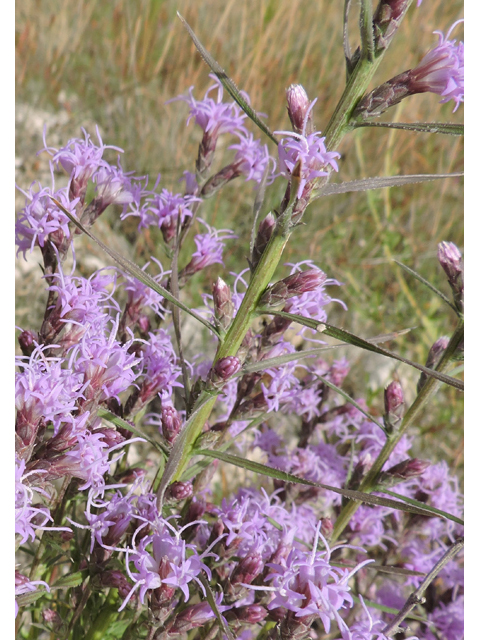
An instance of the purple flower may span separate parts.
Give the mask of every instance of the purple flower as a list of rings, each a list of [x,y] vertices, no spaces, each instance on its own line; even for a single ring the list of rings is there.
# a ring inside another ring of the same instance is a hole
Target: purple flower
[[[118,320],[114,322],[109,337],[104,332],[94,335],[84,335],[81,343],[72,353],[71,360],[73,364],[74,371],[79,374],[83,374],[85,399],[90,403],[94,402],[99,403],[116,396],[130,386],[138,375],[133,368],[139,361],[134,354],[129,353],[130,343],[120,344],[115,338],[118,327]]]
[[[464,101],[464,46],[462,41],[456,44],[456,40],[448,40],[452,30],[464,20],[457,20],[450,28],[445,36],[439,31],[433,32],[439,36],[439,44],[427,53],[418,66],[411,71],[410,87],[413,93],[430,92],[443,96],[441,103],[453,100],[455,104],[454,112],[458,109],[459,104]]]
[[[299,188],[297,197],[301,198],[306,186],[311,191],[317,181],[317,178],[328,175],[328,168],[338,171],[336,160],[341,155],[337,152],[328,152],[324,143],[326,137],[321,137],[321,132],[306,134],[305,129],[309,119],[305,117],[304,130],[300,133],[285,131],[275,131],[276,134],[282,134],[289,137],[282,138],[278,146],[280,175],[290,178],[293,170],[297,162],[301,161],[301,171]],[[316,101],[313,101],[310,106],[311,110]]]
[[[127,326],[131,326],[139,320],[143,307],[148,307],[163,318],[166,311],[162,305],[163,297],[155,291],[149,286],[126,273],[124,275],[125,281],[124,288],[128,293],[128,298],[125,313],[128,319]],[[159,273],[150,277],[160,284],[164,284],[171,271],[164,271],[163,267],[158,260],[153,257],[150,259],[159,267]],[[151,262],[147,262],[141,269],[146,270],[149,266]]]
[[[46,358],[43,352],[45,348],[38,346],[29,358],[18,357],[18,365],[20,372],[16,374],[15,389],[15,402],[17,411],[16,426],[16,433],[26,447],[32,447],[39,426],[41,422],[47,423],[51,421],[54,427],[54,433],[58,433],[61,423],[71,415],[71,411],[75,409],[76,403],[82,396],[82,377],[68,368],[62,368],[62,360],[58,358]]]
[[[123,150],[117,147],[104,145],[97,125],[96,130],[99,146],[95,145],[86,131],[82,129],[85,139],[72,138],[64,147],[58,150],[53,148],[48,148],[45,142],[45,150],[53,156],[53,162],[62,166],[62,167],[70,177],[69,186],[70,196],[74,198],[79,198],[83,201],[86,191],[88,182],[98,169],[110,167],[103,158],[103,154],[106,149],[112,149],[123,154]]]
[[[175,194],[163,188],[161,194],[155,194],[147,200],[139,212],[141,219],[139,224],[139,228],[156,225],[161,229],[165,242],[169,244],[176,235],[177,223],[177,219],[180,215],[180,227],[185,223],[186,218],[193,215],[193,208],[197,202],[201,202],[201,199],[191,195],[187,195]]]
[[[440,603],[438,607],[428,616],[429,620],[435,626],[427,628],[425,638],[427,640],[435,640],[438,638],[442,640],[457,640],[464,637],[464,596],[459,596],[452,602],[447,605]]]
[[[212,227],[200,220],[207,230],[207,234],[197,234],[194,239],[197,249],[192,255],[192,259],[181,272],[181,276],[190,276],[207,267],[216,263],[224,264],[222,258],[224,246],[224,241],[228,239],[233,239],[237,237],[233,232],[227,229],[223,229],[219,230]]]
[[[57,294],[55,305],[51,309],[42,329],[42,334],[45,341],[49,343],[54,341],[65,349],[77,344],[90,327],[97,325],[97,331],[105,324],[109,308],[119,311],[118,303],[112,298],[116,281],[114,276],[98,272],[87,278],[64,275],[60,268],[58,273],[52,274],[53,281],[59,284],[52,284],[49,289]],[[63,336],[57,339],[61,331]]]
[[[271,160],[275,168],[275,162],[269,154],[267,145],[261,145],[260,139],[254,139],[250,132],[245,135],[237,134],[239,139],[239,143],[228,146],[236,151],[234,164],[238,171],[246,177],[246,181],[252,180],[260,184],[268,164]],[[267,182],[269,184],[274,180],[273,169],[272,174]]]
[[[335,548],[330,550],[327,542],[320,532],[321,521],[317,526],[312,552],[307,553],[299,549],[292,549],[284,564],[272,563],[268,565],[272,570],[265,580],[270,580],[273,585],[265,590],[273,591],[274,597],[268,605],[269,610],[281,607],[293,612],[297,618],[305,619],[308,624],[316,618],[320,618],[327,634],[330,632],[331,621],[336,620],[341,630],[347,629],[346,625],[337,613],[340,609],[353,607],[353,601],[348,583],[353,574],[370,561],[368,560],[361,563],[351,572],[346,569],[337,568],[330,565],[330,555]],[[325,551],[317,551],[317,546],[320,537],[325,547]]]
[[[35,540],[35,529],[43,530],[48,521],[53,521],[49,509],[45,506],[32,506],[34,495],[34,491],[49,498],[51,498],[45,491],[38,487],[31,487],[26,480],[31,473],[25,473],[25,461],[16,458],[15,463],[15,535],[21,536],[21,544],[25,543],[28,539]]]
[[[190,108],[190,112],[187,122],[187,126],[193,117],[196,123],[204,132],[208,132],[213,137],[217,137],[222,134],[227,133],[247,133],[243,123],[247,116],[235,102],[223,103],[223,86],[213,73],[209,75],[215,83],[208,88],[204,96],[203,100],[197,101],[193,96],[193,86],[190,87],[188,96],[181,95],[167,102],[181,100],[187,103]],[[217,90],[217,97],[216,101],[208,95],[215,89]],[[248,100],[248,96],[243,92],[242,93]]]
[[[75,215],[75,208],[78,202],[78,198],[70,200],[65,188],[55,192],[54,188],[42,187],[40,183],[33,183],[28,193],[20,189],[25,196],[27,203],[18,216],[15,226],[17,250],[17,256],[21,251],[25,259],[27,250],[31,252],[36,245],[43,249],[50,240],[60,251],[64,251],[70,240],[69,221],[67,217],[54,203],[49,196],[53,196],[70,212]],[[38,189],[33,190],[34,184],[38,185]]]
[[[199,556],[194,546],[186,544],[181,535],[185,527],[177,531],[165,520],[160,520],[157,526],[157,532],[142,539],[136,548],[127,554],[127,570],[130,577],[135,584],[120,608],[121,611],[138,588],[140,601],[144,602],[147,591],[158,589],[165,586],[172,597],[175,590],[180,589],[184,596],[186,603],[190,599],[188,584],[193,580],[204,590],[203,586],[197,576],[204,570],[210,580],[212,575],[209,569],[202,561],[207,552]],[[133,556],[133,562],[138,572],[131,572],[129,566],[130,556]],[[151,554],[146,548],[151,545]]]

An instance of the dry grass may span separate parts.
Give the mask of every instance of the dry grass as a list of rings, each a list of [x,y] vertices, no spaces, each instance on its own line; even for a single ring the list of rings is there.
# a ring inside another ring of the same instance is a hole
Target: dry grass
[[[193,168],[199,133],[184,126],[187,109],[183,103],[164,104],[193,85],[200,97],[209,84],[208,71],[175,14],[179,9],[205,45],[241,88],[247,90],[256,109],[267,114],[271,129],[288,128],[283,90],[292,82],[302,83],[311,97],[319,96],[315,114],[318,129],[324,129],[343,88],[342,3],[328,0],[115,0],[25,0],[17,5],[17,100],[34,112],[41,109],[61,115],[50,128],[49,138],[60,142],[79,135],[81,126],[99,125],[104,141],[124,148],[124,168],[154,175],[160,172],[165,186],[173,189],[184,170]],[[453,318],[434,296],[391,263],[392,257],[402,260],[447,293],[447,287],[436,261],[436,244],[448,239],[463,247],[462,189],[457,179],[430,184],[322,199],[309,208],[305,227],[299,229],[285,256],[288,260],[315,259],[328,274],[345,283],[340,295],[349,305],[348,315],[336,312],[330,317],[364,337],[406,327],[419,327],[409,337],[398,342],[395,348],[422,362],[433,340],[452,330]],[[462,170],[462,141],[456,137],[362,129],[342,142],[339,180],[398,173],[444,173]],[[461,1],[429,0],[419,10],[412,7],[377,76],[377,84],[416,64],[425,51],[436,42],[433,29],[444,30],[463,14]],[[249,184],[240,198],[238,185],[231,185],[219,197],[207,202],[202,215],[218,227],[233,226],[241,239],[227,258],[230,269],[243,269],[253,193]],[[426,420],[432,430],[428,440],[441,458],[443,446],[455,452],[459,446],[458,395],[443,389],[438,406]],[[425,95],[408,99],[385,119],[412,121],[462,121],[463,109],[452,115],[452,105],[439,105],[437,96]],[[41,130],[19,125],[17,153],[21,158],[19,179],[24,186],[37,177],[40,160],[30,160],[41,145]],[[133,255],[152,250],[155,238],[137,239],[133,226],[122,226],[107,215],[105,223],[119,233],[127,233]],[[454,425],[440,446],[436,428],[447,423]],[[279,201],[280,185],[269,194],[267,205],[273,206]],[[400,368],[400,375],[413,376],[407,369]],[[352,47],[356,31],[352,18]],[[360,382],[365,386],[364,373],[359,373]]]

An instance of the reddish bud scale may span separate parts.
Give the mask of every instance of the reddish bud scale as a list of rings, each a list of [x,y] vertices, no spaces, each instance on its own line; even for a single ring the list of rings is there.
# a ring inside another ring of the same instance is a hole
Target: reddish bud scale
[[[301,134],[306,135],[313,133],[314,129],[310,110],[311,103],[304,88],[301,85],[291,84],[286,91],[287,109],[290,120],[294,131]]]
[[[448,242],[441,242],[438,246],[437,257],[446,275],[453,294],[454,301],[457,308],[460,312],[463,312],[464,276],[464,268],[462,256],[459,250],[454,243]]]
[[[217,325],[222,329],[226,330],[228,327],[233,317],[234,311],[234,306],[232,302],[230,287],[219,277],[213,286],[213,298],[215,318]]]
[[[447,347],[449,342],[449,338],[447,336],[443,336],[436,341],[431,347],[426,361],[425,366],[431,369],[434,369],[440,360],[444,352]],[[428,378],[428,377],[425,373],[421,373],[419,380],[417,384],[417,394],[422,389]]]
[[[162,427],[162,431],[163,435],[167,441],[171,444],[174,442],[180,430],[181,426],[181,422],[180,417],[175,408],[170,406],[165,406],[167,407],[162,408],[162,415],[161,419]]]

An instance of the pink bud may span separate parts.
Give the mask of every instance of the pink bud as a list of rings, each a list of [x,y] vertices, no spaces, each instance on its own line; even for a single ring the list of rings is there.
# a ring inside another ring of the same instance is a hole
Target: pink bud
[[[311,103],[303,86],[296,84],[291,84],[286,91],[287,107],[288,114],[294,131],[303,135],[308,135],[313,133],[314,129],[312,121],[310,108]]]

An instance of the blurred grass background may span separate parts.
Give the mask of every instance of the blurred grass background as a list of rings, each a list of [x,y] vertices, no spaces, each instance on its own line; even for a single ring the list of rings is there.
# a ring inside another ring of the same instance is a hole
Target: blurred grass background
[[[81,126],[93,135],[97,123],[105,143],[123,147],[122,167],[140,174],[162,175],[162,186],[182,191],[178,180],[185,170],[193,170],[200,134],[192,124],[186,129],[187,105],[177,102],[166,105],[166,101],[195,87],[195,96],[201,98],[210,83],[207,69],[175,14],[177,10],[185,17],[201,41],[240,87],[249,93],[253,107],[267,115],[271,130],[290,129],[284,101],[285,89],[293,82],[302,84],[311,98],[319,97],[313,113],[318,129],[324,130],[345,83],[342,43],[343,3],[326,0],[62,0],[25,0],[16,4],[17,146],[17,183],[25,189],[34,179],[50,184],[46,154],[34,155],[42,146],[42,125],[48,123],[47,143],[61,147],[69,138],[81,136]],[[438,337],[451,332],[455,321],[452,312],[432,293],[397,267],[391,258],[403,261],[448,294],[448,285],[435,257],[438,241],[451,240],[463,250],[463,194],[461,180],[451,179],[421,185],[325,198],[312,204],[285,252],[285,262],[313,259],[325,272],[346,285],[330,293],[347,302],[348,312],[333,304],[329,321],[365,337],[416,326],[415,330],[387,346],[423,364],[430,346]],[[339,182],[378,175],[461,172],[464,152],[461,138],[364,128],[342,140]],[[415,65],[437,41],[434,30],[447,31],[449,26],[463,15],[462,1],[429,0],[418,9],[412,6],[370,88]],[[460,470],[463,464],[462,397],[452,389],[443,387],[422,422],[419,455],[444,459]],[[255,193],[250,182],[242,188],[234,182],[203,206],[201,216],[219,228],[230,227],[240,236],[238,242],[230,243],[224,258],[228,268],[238,272],[245,266]],[[162,259],[155,234],[137,234],[134,218],[122,223],[111,210],[96,223],[96,233],[140,263],[153,254]],[[382,410],[382,386],[397,370],[395,363],[349,349],[348,354],[354,365],[347,391],[370,399]],[[427,94],[410,98],[386,115],[383,120],[462,122],[463,108],[452,114],[452,104],[440,105],[438,96]],[[22,267],[17,287],[19,324],[24,328],[35,327],[32,309],[45,303],[37,285],[39,274]],[[79,268],[88,272],[106,262],[100,251],[86,241],[90,259],[79,260]],[[411,401],[418,375],[401,364],[397,371]],[[284,183],[280,180],[267,193],[264,211],[280,202]],[[358,7],[351,14],[351,48],[357,44]],[[208,292],[215,273],[213,269],[198,285]],[[461,39],[461,27],[452,36]]]

